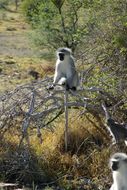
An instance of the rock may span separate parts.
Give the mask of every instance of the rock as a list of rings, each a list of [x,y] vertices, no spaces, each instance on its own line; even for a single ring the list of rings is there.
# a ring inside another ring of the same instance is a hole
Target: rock
[[[0,70],[0,75],[2,73],[3,69],[1,67]]]
[[[39,73],[38,72],[34,70],[30,70],[28,73],[30,75],[36,80],[39,78]]]
[[[17,29],[13,27],[7,27],[6,30],[9,31],[16,31]]]
[[[13,60],[5,60],[5,63],[9,65],[10,64],[15,64],[15,61]]]

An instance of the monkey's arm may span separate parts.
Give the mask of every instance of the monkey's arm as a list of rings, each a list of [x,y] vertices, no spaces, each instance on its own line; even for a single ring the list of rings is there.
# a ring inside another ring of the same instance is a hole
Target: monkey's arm
[[[55,73],[54,78],[53,85],[57,84],[61,78],[62,76],[60,65],[56,65]]]
[[[114,187],[113,183],[109,190],[115,190]]]
[[[50,90],[54,89],[54,86],[58,83],[61,78],[61,70],[60,65],[56,63],[56,65],[54,77],[53,84],[48,87],[47,89]]]

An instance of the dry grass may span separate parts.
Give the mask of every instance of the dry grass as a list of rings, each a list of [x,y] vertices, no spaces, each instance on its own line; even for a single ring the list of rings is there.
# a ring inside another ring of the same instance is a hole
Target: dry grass
[[[3,57],[0,57],[0,61],[1,65],[0,67],[2,70],[2,72],[0,74],[0,80],[1,84],[0,88],[0,92],[4,92],[6,90],[10,90],[14,89],[17,85],[19,85],[31,82],[31,81],[36,80],[30,74],[29,76],[29,71],[33,70],[39,73],[39,77],[40,79],[48,75],[52,75],[54,70],[54,66],[52,62],[45,61],[38,58],[22,58],[7,56]]]
[[[105,180],[104,186],[109,185],[110,179],[105,177],[109,175],[108,160],[110,155],[112,151],[108,147],[104,141],[103,136],[97,132],[94,126],[84,117],[78,119],[73,117],[76,113],[70,114],[69,127],[69,139],[68,152],[65,152],[64,141],[64,123],[63,116],[58,119],[54,132],[42,130],[43,143],[41,144],[39,139],[34,135],[34,131],[29,131],[30,138],[30,142],[29,146],[25,144],[22,147],[18,148],[19,138],[19,131],[15,131],[13,127],[6,133],[2,141],[1,140],[0,165],[2,166],[1,170],[1,174],[2,178],[6,181],[19,181],[19,182],[32,184],[34,180],[34,182],[39,184],[48,183],[52,181],[56,181],[59,185],[65,188],[76,189],[77,185],[81,185],[79,179],[82,177],[89,179],[97,185],[102,186],[102,180]],[[26,163],[24,168],[24,160],[26,160]],[[67,179],[71,176],[71,181]]]
[[[54,71],[54,65],[52,61],[48,61],[43,58],[39,58],[39,55],[38,50],[35,50],[29,39],[29,33],[31,29],[27,23],[25,22],[23,17],[20,12],[10,12],[4,10],[0,12],[0,68],[3,72],[0,72],[0,81],[1,85],[0,88],[0,92],[2,92],[6,90],[10,90],[14,88],[18,85],[19,85],[30,82],[30,81],[34,80],[34,78],[28,74],[30,70],[33,70],[38,72],[39,74],[39,78],[42,78],[53,73]],[[11,9],[15,11],[15,7],[12,6]]]

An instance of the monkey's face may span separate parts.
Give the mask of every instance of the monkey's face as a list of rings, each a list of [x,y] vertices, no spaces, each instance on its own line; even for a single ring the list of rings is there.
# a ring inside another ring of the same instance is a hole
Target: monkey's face
[[[112,161],[111,163],[111,167],[112,171],[117,171],[119,168],[119,162],[117,161]]]
[[[60,61],[63,61],[65,56],[65,54],[61,52],[59,52],[58,55]]]
[[[67,48],[59,48],[57,51],[57,56],[60,61],[63,61],[69,58],[70,58],[71,52],[71,50]]]
[[[120,172],[125,170],[126,172],[127,170],[127,159],[122,159],[118,160],[112,159],[111,162],[111,167],[112,171]]]

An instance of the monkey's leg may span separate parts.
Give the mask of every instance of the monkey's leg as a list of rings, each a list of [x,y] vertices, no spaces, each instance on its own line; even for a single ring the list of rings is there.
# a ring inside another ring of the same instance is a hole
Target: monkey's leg
[[[76,87],[72,87],[71,90],[76,91],[77,90]]]
[[[126,146],[127,146],[127,139],[124,141]]]
[[[69,84],[68,86],[67,79],[64,77],[62,77],[59,82],[58,84],[59,84],[65,87],[67,91],[70,89]]]
[[[66,85],[66,83],[67,79],[64,77],[63,77],[59,80],[58,84],[62,85]]]
[[[76,91],[77,90],[76,86],[77,88],[77,79],[75,73],[72,74],[74,75],[70,75],[67,79],[68,90],[69,89],[73,90],[71,91]]]
[[[60,79],[60,75],[56,74],[54,77],[54,79],[53,84],[47,87],[47,90],[53,90],[56,84],[60,82],[58,81],[62,80]]]

